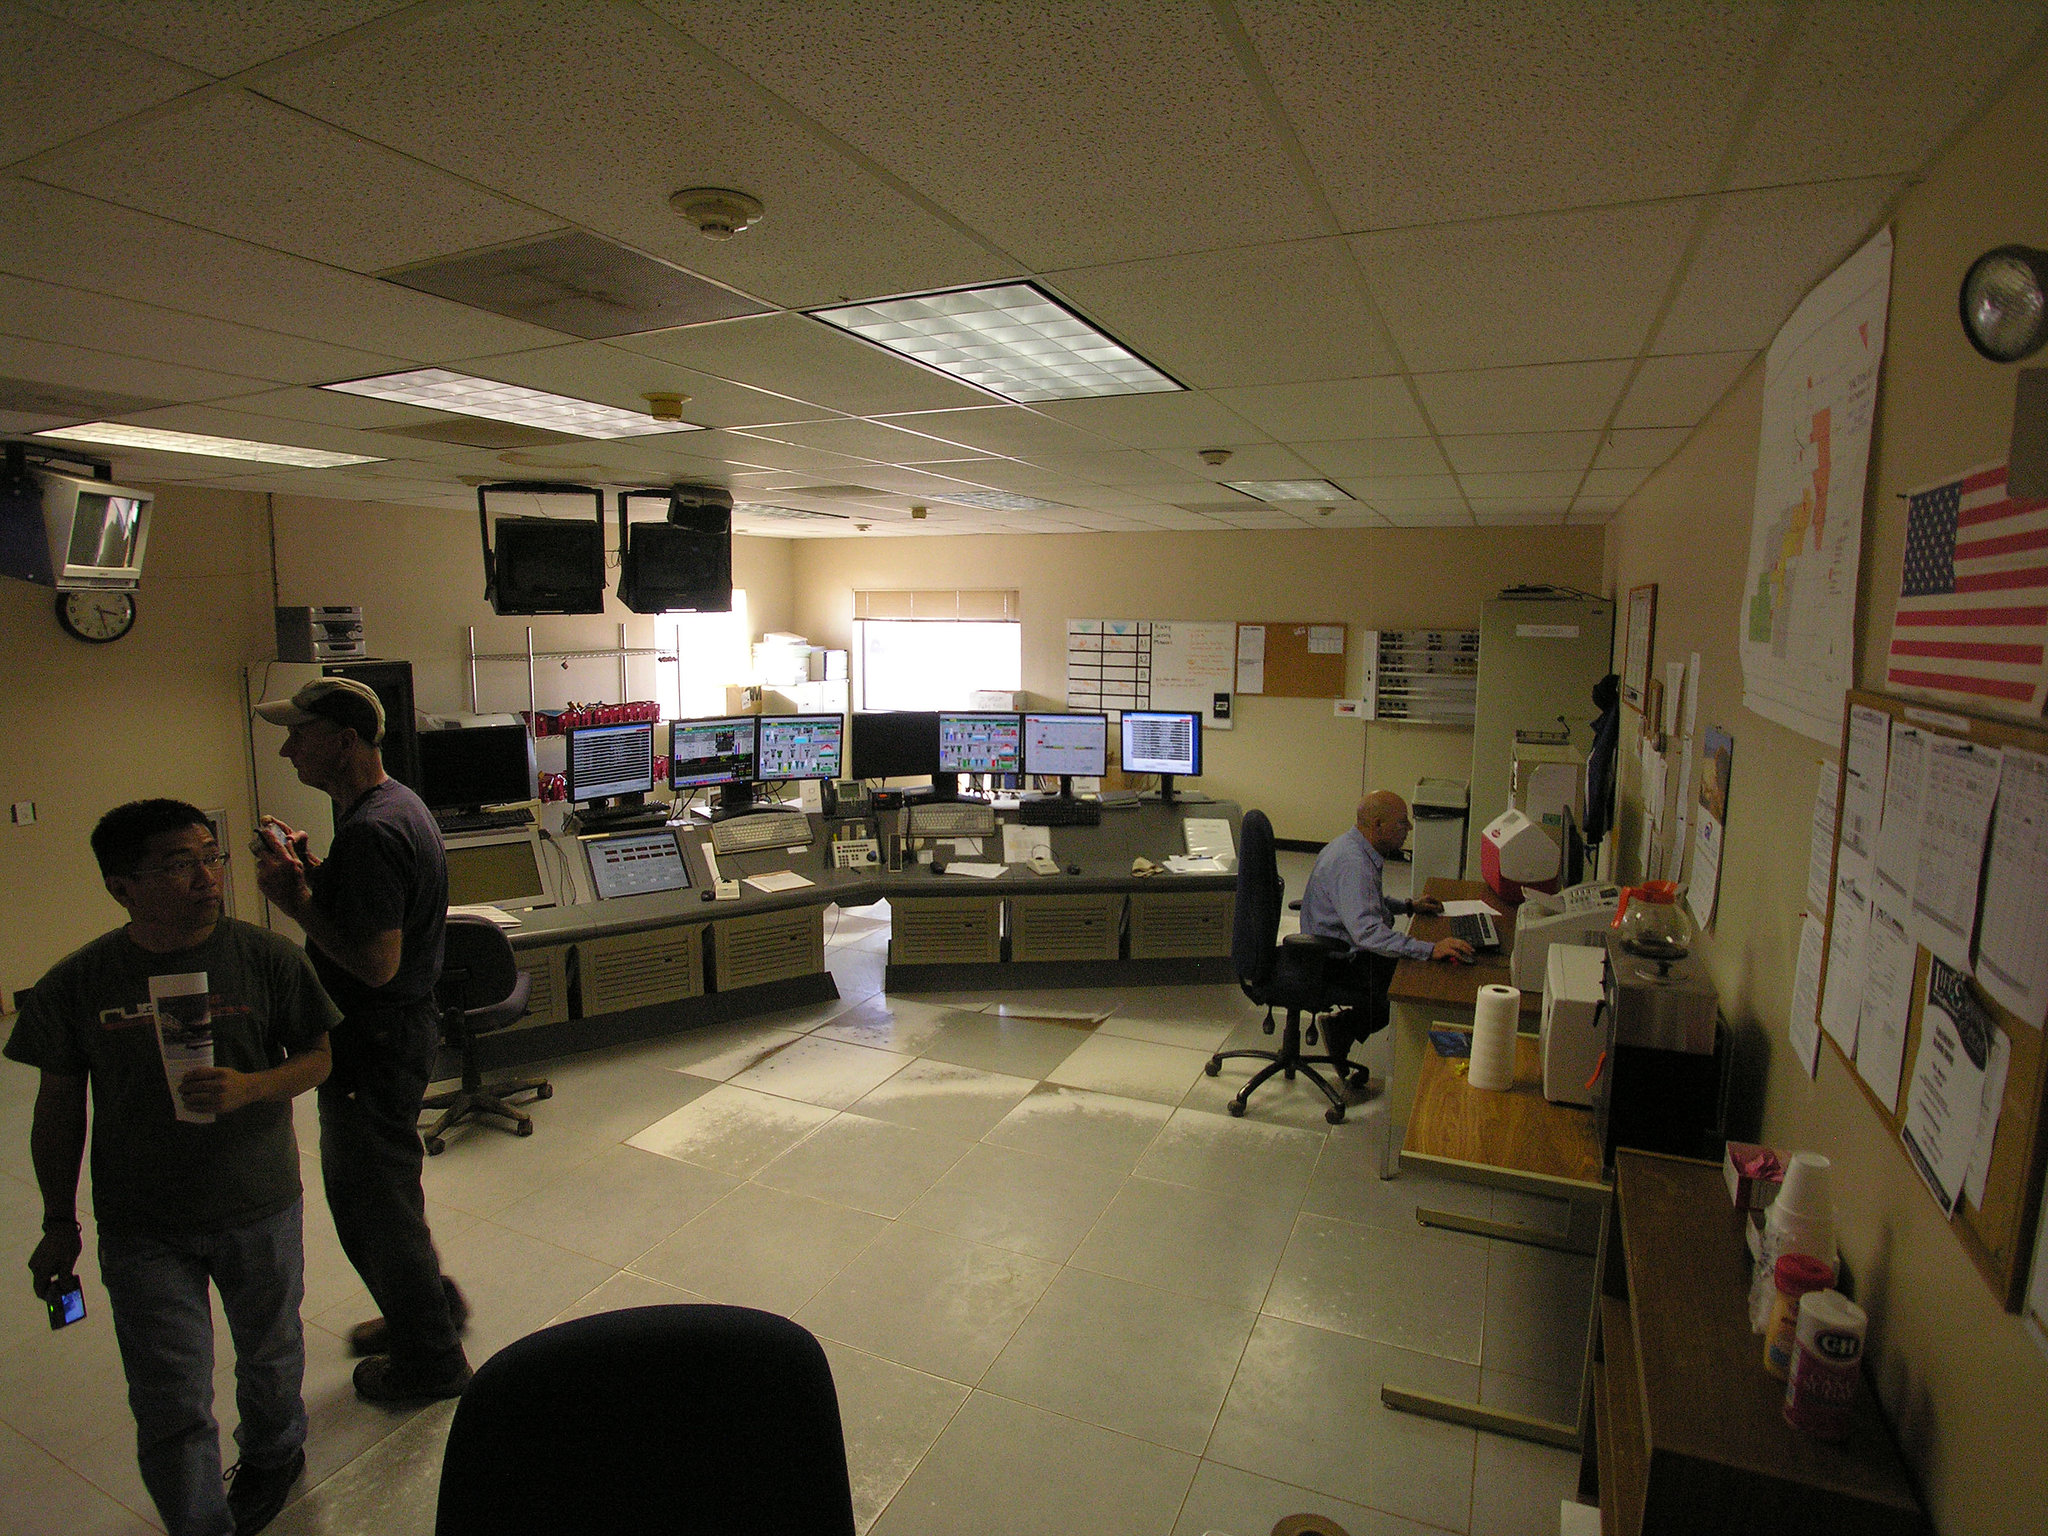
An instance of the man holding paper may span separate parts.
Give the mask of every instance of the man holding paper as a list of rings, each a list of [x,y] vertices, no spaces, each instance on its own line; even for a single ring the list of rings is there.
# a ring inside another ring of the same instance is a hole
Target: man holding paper
[[[44,1205],[43,1235],[29,1262],[36,1293],[46,1299],[69,1282],[83,1246],[75,1205],[91,1090],[92,1165],[99,1258],[135,1416],[139,1470],[171,1536],[249,1536],[274,1517],[305,1467],[302,1198],[290,1100],[321,1082],[330,1070],[327,1030],[340,1018],[297,947],[263,929],[222,917],[222,856],[204,813],[178,800],[124,804],[101,819],[91,838],[107,889],[130,920],[57,964],[30,993],[4,1054],[42,1071],[31,1127],[31,1154]],[[241,1460],[224,1490],[213,1404],[210,1284],[219,1291],[235,1346]]]

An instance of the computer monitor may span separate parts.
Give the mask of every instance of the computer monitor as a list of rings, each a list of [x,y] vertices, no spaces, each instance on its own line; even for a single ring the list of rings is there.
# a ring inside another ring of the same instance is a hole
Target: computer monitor
[[[446,853],[450,906],[486,904],[512,911],[556,905],[537,830],[527,829],[447,838]]]
[[[671,725],[670,785],[676,792],[715,786],[717,793],[712,814],[715,820],[743,812],[753,806],[758,748],[758,716],[747,715],[676,720]]]
[[[1020,771],[1020,716],[1007,712],[941,712],[939,716],[939,747],[938,766],[934,781],[936,797],[944,799],[958,798],[958,774],[1015,774]]]
[[[418,739],[422,800],[435,812],[474,812],[486,806],[536,799],[538,793],[535,748],[526,724],[517,722],[472,726],[420,732]]]
[[[1121,769],[1126,773],[1150,773],[1160,775],[1160,799],[1172,803],[1174,777],[1199,777],[1202,773],[1202,745],[1201,716],[1198,712],[1124,711],[1121,716]]]
[[[1062,798],[1072,798],[1073,777],[1101,777],[1107,770],[1108,717],[1100,713],[1027,713],[1021,717],[1021,771],[1028,776],[1058,776]]]
[[[834,780],[840,776],[843,753],[844,716],[837,714],[793,714],[758,716],[758,748],[754,777],[758,783],[797,780]]]
[[[637,807],[654,787],[654,722],[637,722],[619,725],[576,728],[567,733],[567,797],[572,803],[603,809],[614,804]]]
[[[927,776],[939,772],[939,716],[933,712],[911,711],[879,711],[854,713],[851,725],[851,772],[861,780]]]
[[[581,840],[590,870],[593,889],[599,901],[634,895],[689,889],[691,881],[675,832],[663,827],[653,831],[630,832]]]

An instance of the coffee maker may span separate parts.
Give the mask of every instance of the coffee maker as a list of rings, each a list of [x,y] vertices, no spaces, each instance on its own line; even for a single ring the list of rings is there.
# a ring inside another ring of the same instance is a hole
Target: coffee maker
[[[1606,943],[1606,989],[1609,1036],[1606,1059],[1595,1083],[1595,1125],[1610,1165],[1615,1147],[1623,1146],[1684,1156],[1717,1156],[1726,1062],[1726,1035],[1719,1027],[1716,991],[1700,957],[1686,945],[1676,954],[1667,938],[1648,953],[1621,934],[1610,930]]]

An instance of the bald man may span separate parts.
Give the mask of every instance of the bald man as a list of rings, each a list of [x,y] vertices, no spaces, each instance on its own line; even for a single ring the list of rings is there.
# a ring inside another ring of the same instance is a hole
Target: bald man
[[[1394,792],[1381,790],[1367,795],[1358,805],[1354,828],[1324,847],[1311,873],[1302,897],[1301,932],[1344,944],[1359,1005],[1334,1012],[1323,1020],[1323,1032],[1333,1059],[1346,1063],[1351,1044],[1383,1029],[1389,1021],[1388,988],[1396,964],[1403,959],[1472,963],[1473,951],[1464,941],[1448,937],[1432,943],[1412,938],[1393,927],[1392,917],[1406,913],[1441,913],[1441,902],[1427,897],[1412,901],[1390,900],[1382,891],[1385,859],[1401,851],[1412,829],[1406,803]],[[1351,1079],[1355,1087],[1364,1086],[1364,1068]]]

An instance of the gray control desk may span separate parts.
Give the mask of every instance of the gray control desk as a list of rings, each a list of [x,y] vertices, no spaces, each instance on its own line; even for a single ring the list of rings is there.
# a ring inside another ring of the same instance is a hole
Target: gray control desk
[[[886,986],[892,991],[1181,983],[1230,979],[1229,940],[1235,881],[1233,874],[1133,876],[1137,856],[1159,862],[1184,850],[1183,815],[1228,820],[1235,838],[1242,815],[1236,803],[1218,802],[1105,811],[1101,826],[1046,828],[1062,874],[1040,877],[1021,865],[993,880],[933,873],[908,857],[901,871],[834,869],[831,836],[838,821],[813,815],[811,844],[718,857],[720,874],[743,881],[738,900],[706,901],[708,827],[694,822],[676,827],[692,888],[526,912],[509,935],[519,967],[534,978],[527,1019],[485,1039],[487,1065],[504,1065],[825,1000],[838,995],[824,957],[824,909],[889,901],[893,919]],[[790,869],[813,883],[772,894],[744,884],[745,877]],[[969,861],[1001,863],[1000,828]],[[556,845],[571,858],[581,857],[575,838],[561,837]]]

